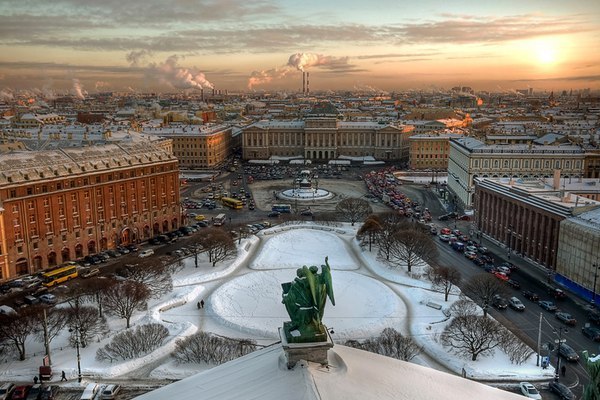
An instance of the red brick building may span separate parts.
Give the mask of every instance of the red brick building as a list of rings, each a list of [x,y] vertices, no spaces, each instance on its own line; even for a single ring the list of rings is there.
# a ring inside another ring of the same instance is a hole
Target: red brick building
[[[181,225],[182,216],[179,193],[179,176],[178,161],[171,153],[164,151],[164,140],[151,141],[112,144],[100,146],[43,151],[25,151],[0,154],[0,281],[37,271],[123,244],[136,243],[163,232],[174,230]]]

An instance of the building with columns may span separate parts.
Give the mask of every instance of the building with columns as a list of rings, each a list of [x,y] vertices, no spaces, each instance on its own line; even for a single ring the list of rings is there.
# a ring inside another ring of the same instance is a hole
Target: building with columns
[[[325,103],[325,105],[317,105],[303,120],[283,121],[259,121],[245,128],[242,139],[243,159],[267,159],[273,156],[286,157],[300,157],[316,161],[326,161],[335,159],[342,156],[357,158],[366,157],[372,157],[379,160],[399,160],[408,162],[409,148],[409,137],[414,128],[408,125],[393,125],[374,122],[341,121],[334,107]]]
[[[567,144],[563,145],[487,144],[470,136],[456,139],[450,139],[450,148],[448,164],[448,188],[453,202],[468,211],[473,205],[474,183],[475,178],[546,178],[554,176],[554,170],[560,170],[564,178],[584,176],[586,153],[581,147]]]
[[[600,212],[600,202],[572,194],[548,185],[535,179],[525,180],[479,178],[474,181],[476,187],[475,194],[475,219],[478,232],[505,245],[509,253],[515,252],[536,262],[551,272],[573,277],[570,271],[578,268],[576,263],[569,265],[559,260],[569,258],[564,255],[572,252],[573,240],[583,240],[583,237],[575,237],[571,235],[571,241],[565,240],[563,231],[566,220],[587,212]],[[592,257],[599,247],[592,247],[591,242],[586,248],[587,256],[581,257],[581,261]],[[594,241],[598,243],[600,232],[597,226]]]
[[[0,281],[35,272],[124,244],[136,243],[158,234],[176,229],[182,222],[179,188],[179,175],[178,160],[170,153],[163,150],[165,139],[153,141],[126,141],[101,146],[68,148],[45,151],[22,151],[3,154],[0,159]]]

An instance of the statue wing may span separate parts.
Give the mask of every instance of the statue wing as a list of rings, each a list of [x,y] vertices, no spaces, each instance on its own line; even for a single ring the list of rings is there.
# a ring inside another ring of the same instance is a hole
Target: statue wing
[[[310,291],[310,295],[312,299],[312,303],[313,305],[317,305],[318,304],[317,295],[317,281],[315,275],[306,267],[302,267],[306,269],[305,273],[305,277],[307,280],[308,286]]]
[[[322,268],[322,280],[325,285],[328,297],[329,297],[331,302],[332,302],[332,305],[335,305],[335,301],[334,297],[332,279],[331,273],[331,269],[328,263],[328,257],[325,258],[325,263],[326,263]]]

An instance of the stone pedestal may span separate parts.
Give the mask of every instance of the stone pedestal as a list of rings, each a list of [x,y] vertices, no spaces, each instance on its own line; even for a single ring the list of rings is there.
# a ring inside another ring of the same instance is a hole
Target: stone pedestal
[[[286,356],[288,369],[292,369],[299,360],[305,360],[311,362],[319,363],[322,365],[328,365],[328,358],[327,354],[328,350],[332,348],[334,344],[328,334],[327,336],[327,340],[322,342],[294,343],[288,343],[286,336],[282,328],[279,328],[279,333],[283,348]]]

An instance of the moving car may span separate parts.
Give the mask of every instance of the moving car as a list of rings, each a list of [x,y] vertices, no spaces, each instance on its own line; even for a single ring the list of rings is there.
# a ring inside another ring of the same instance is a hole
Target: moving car
[[[565,343],[560,343],[558,351],[559,355],[563,357],[567,360],[571,362],[576,362],[579,360],[579,356],[577,352],[571,347]]]
[[[568,387],[563,384],[559,382],[551,381],[549,384],[549,390],[554,393],[558,394],[559,398],[563,400],[574,400],[575,396]]]
[[[545,300],[543,300],[538,302],[538,305],[544,309],[545,310],[550,312],[554,312],[557,310],[557,306],[551,301]]]
[[[500,310],[503,310],[507,308],[508,304],[508,301],[507,303],[506,299],[499,295],[494,295],[492,299],[492,306]]]
[[[528,398],[540,400],[542,399],[541,395],[534,385],[528,382],[520,382],[519,385],[522,395]]]
[[[539,297],[536,293],[526,290],[522,292],[522,295],[527,299],[535,302],[539,301]]]
[[[279,217],[281,213],[277,211],[272,211],[267,214],[268,217]]]
[[[525,306],[521,301],[521,300],[514,296],[510,298],[508,302],[510,307],[515,310],[518,311],[523,311],[525,310]]]
[[[566,325],[575,326],[577,322],[575,318],[572,317],[572,315],[566,312],[556,312],[555,316],[558,319]]]
[[[100,272],[101,271],[97,268],[91,268],[83,270],[79,273],[79,275],[80,277],[85,278],[89,278],[99,274]]]
[[[587,327],[583,327],[582,330],[582,334],[587,337],[593,340],[594,341],[600,341],[600,329],[593,327],[589,326]]]

